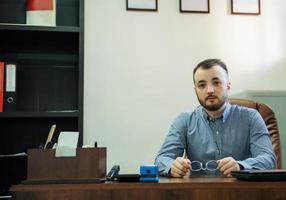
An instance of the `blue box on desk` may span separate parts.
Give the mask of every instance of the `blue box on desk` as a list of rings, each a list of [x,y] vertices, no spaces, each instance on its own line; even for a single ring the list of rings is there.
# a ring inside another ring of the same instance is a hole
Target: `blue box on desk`
[[[141,166],[140,167],[140,182],[158,182],[159,180],[158,166],[154,165],[143,165]]]

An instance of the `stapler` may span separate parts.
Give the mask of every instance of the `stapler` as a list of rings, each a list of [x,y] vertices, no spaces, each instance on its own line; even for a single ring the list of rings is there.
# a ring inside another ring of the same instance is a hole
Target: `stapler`
[[[141,166],[140,167],[140,182],[158,182],[159,180],[158,166],[154,165],[143,165]]]

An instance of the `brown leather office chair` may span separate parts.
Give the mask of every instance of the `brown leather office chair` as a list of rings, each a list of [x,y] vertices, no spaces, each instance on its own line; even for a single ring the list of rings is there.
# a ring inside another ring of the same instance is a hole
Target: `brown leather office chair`
[[[234,104],[256,109],[261,115],[264,120],[270,134],[271,139],[275,155],[276,155],[277,159],[277,168],[281,169],[282,168],[281,151],[279,133],[279,131],[275,114],[272,109],[272,108],[265,104],[257,102],[252,100],[246,99],[230,98],[229,100],[231,104]]]

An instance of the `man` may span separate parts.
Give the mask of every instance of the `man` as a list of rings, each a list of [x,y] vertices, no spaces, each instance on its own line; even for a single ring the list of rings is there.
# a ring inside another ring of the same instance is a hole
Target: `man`
[[[171,125],[169,132],[156,158],[155,163],[158,167],[161,175],[168,175],[172,177],[184,177],[189,171],[191,175],[201,174],[230,176],[230,171],[238,171],[242,169],[264,169],[276,167],[276,158],[274,154],[269,134],[265,124],[261,116],[256,110],[235,105],[228,104],[228,93],[231,87],[227,67],[220,59],[207,59],[198,64],[193,71],[193,76],[194,88],[200,105],[192,112],[185,112],[180,114]]]

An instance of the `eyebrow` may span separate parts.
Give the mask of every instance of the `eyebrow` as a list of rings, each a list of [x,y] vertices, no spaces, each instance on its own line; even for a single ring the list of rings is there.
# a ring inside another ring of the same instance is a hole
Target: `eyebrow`
[[[213,81],[217,80],[221,81],[222,80],[218,77],[214,77],[214,79],[213,77],[211,81]],[[205,80],[201,80],[197,82],[197,84],[201,83],[205,83],[207,81]]]
[[[203,83],[207,82],[205,80],[201,80],[197,82],[196,81],[195,85],[202,83]]]
[[[214,77],[214,78],[211,79],[214,80],[220,80],[220,81],[222,80],[218,77]]]

